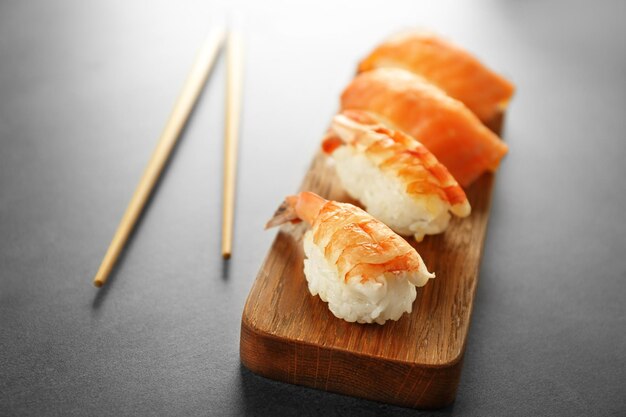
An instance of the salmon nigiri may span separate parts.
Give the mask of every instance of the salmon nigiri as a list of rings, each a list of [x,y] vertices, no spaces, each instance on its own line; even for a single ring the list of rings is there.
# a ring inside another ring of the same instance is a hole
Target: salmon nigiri
[[[336,163],[336,170],[346,191],[353,197],[361,201],[368,212],[401,235],[413,235],[418,242],[425,236],[443,232],[447,227],[452,213],[460,217],[467,217],[472,209],[463,190],[444,166],[420,143],[405,133],[386,127],[371,114],[361,111],[347,110],[334,117],[329,134],[322,145],[325,152],[332,155]]]
[[[466,50],[435,34],[427,31],[413,30],[395,35],[377,47],[359,64],[358,71],[361,72],[384,67],[393,67],[402,68],[420,75],[443,90],[452,97],[462,102],[484,122],[488,122],[504,111],[514,92],[514,85],[506,79],[488,68]]]
[[[380,68],[357,75],[341,95],[341,109],[366,110],[379,115],[386,123],[411,135],[429,149],[462,186],[468,186],[484,172],[496,170],[502,157],[507,153],[508,147],[475,116],[466,106],[423,78],[408,71],[396,68]]]
[[[403,239],[382,223],[363,210],[350,204],[330,201],[310,192],[302,192],[297,195],[288,197],[265,227],[273,227],[283,223],[303,220],[311,226],[303,238],[305,256],[304,271],[310,293],[321,297],[335,316],[350,322],[385,324],[385,320],[397,320],[406,312],[410,313],[416,296],[416,286],[423,287],[434,274],[429,273],[417,251]]]

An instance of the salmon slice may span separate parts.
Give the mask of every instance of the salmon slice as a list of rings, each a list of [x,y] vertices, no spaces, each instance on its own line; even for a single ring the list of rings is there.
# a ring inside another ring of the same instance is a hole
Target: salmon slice
[[[359,64],[358,71],[363,72],[377,68],[392,67],[402,68],[420,75],[443,90],[452,97],[462,102],[484,122],[488,123],[505,109],[514,92],[514,85],[482,64],[479,60],[462,48],[430,32],[413,30],[398,34],[384,42]]]
[[[365,110],[376,114],[390,125],[412,136],[428,148],[447,169],[462,186],[466,187],[486,171],[496,171],[501,159],[508,152],[508,147],[492,132],[461,102],[449,96],[443,91],[423,78],[408,71],[396,68],[380,68],[357,75],[343,92],[341,98],[341,110]]]

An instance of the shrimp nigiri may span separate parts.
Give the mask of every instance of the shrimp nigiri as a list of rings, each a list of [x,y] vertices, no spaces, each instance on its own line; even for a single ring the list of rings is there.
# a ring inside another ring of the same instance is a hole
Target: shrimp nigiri
[[[319,295],[322,301],[327,302],[330,310],[336,317],[352,322],[384,324],[386,320],[397,320],[406,312],[410,313],[416,296],[416,287],[424,286],[434,275],[429,272],[417,251],[402,238],[381,222],[359,208],[350,204],[330,201],[310,192],[302,192],[297,195],[287,197],[265,228],[303,220],[311,226],[303,238],[305,257],[303,270],[312,296]]]
[[[484,122],[489,122],[506,108],[514,92],[514,85],[503,77],[488,68],[463,48],[431,32],[420,30],[410,30],[393,36],[373,50],[359,65],[358,72],[368,71],[375,68],[390,67],[402,68],[420,75],[439,87],[452,97],[462,102]]]
[[[354,198],[362,202],[368,212],[401,235],[412,235],[420,242],[424,236],[441,233],[447,228],[450,218],[450,212],[462,218],[470,214],[471,208],[464,191],[448,171],[421,143],[404,133],[386,127],[372,115],[362,111],[346,111],[334,117],[329,134],[322,144],[323,150],[333,156],[338,174],[346,191]]]
[[[353,109],[370,111],[383,118],[385,122],[411,135],[429,149],[462,186],[467,186],[480,176],[483,172],[496,170],[502,157],[507,153],[508,147],[492,132],[461,102],[449,96],[443,91],[423,78],[408,71],[397,68],[380,68],[358,74],[342,93],[341,100],[342,109]]]

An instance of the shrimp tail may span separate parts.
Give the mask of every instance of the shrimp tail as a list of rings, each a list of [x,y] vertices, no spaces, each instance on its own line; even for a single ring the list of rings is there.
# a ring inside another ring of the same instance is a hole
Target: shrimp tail
[[[383,127],[375,115],[367,112],[355,110],[346,110],[334,116],[330,129],[339,139],[345,143],[351,143],[357,141],[359,136],[367,133],[379,127]]]
[[[344,144],[344,142],[335,132],[329,131],[323,140],[321,147],[324,153],[328,154],[328,155],[332,154],[335,150]]]
[[[298,215],[296,211],[296,205],[298,198],[297,196],[288,196],[278,208],[271,219],[265,224],[265,229],[267,229],[281,225],[288,222],[294,223],[299,223],[301,220]]]
[[[272,218],[266,224],[265,229],[281,225],[288,222],[294,223],[298,223],[303,220],[310,224],[314,222],[322,208],[328,201],[318,195],[311,192],[301,192],[297,195],[288,196],[277,210]]]

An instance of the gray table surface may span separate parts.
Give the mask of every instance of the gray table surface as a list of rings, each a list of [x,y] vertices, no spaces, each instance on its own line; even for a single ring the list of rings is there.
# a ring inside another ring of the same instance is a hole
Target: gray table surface
[[[3,1],[0,5],[0,415],[471,415],[626,415],[626,141],[626,2],[485,1],[471,2],[303,2],[120,2]],[[430,27],[457,40],[518,85],[505,130],[510,152],[499,172],[463,372],[455,404],[437,412],[420,412],[271,381],[248,372],[239,362],[239,324],[244,301],[275,232],[264,232],[262,226],[282,197],[297,188],[358,58],[385,36],[401,28],[418,25]],[[148,209],[106,288],[98,292],[90,283],[164,123],[209,22],[231,10],[240,12],[246,36],[246,83],[240,159],[234,257],[224,264],[219,254],[224,78],[223,58],[216,69]]]

